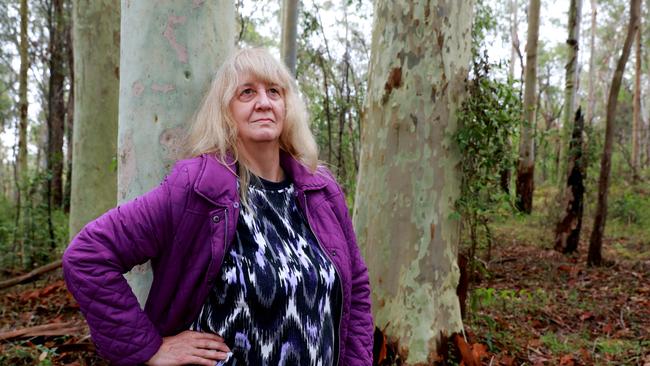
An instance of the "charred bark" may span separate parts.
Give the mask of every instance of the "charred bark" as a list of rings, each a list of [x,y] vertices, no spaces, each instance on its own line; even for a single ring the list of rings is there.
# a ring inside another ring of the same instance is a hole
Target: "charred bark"
[[[529,214],[532,212],[532,207],[534,187],[534,165],[527,166],[520,162],[518,169],[518,174],[516,183],[517,193],[516,207],[521,212]]]
[[[583,141],[584,119],[579,106],[575,116],[573,131],[569,148],[569,155],[567,185],[565,190],[564,209],[563,216],[557,224],[555,231],[555,250],[566,254],[576,252],[579,245],[579,241],[582,223],[584,202],[583,199],[585,189],[584,184],[585,170],[583,156]]]

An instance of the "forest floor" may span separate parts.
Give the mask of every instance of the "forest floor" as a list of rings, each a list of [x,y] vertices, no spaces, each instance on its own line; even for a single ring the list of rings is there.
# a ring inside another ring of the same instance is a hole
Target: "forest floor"
[[[467,338],[470,344],[478,344],[483,365],[650,365],[650,234],[648,225],[636,226],[614,221],[608,223],[608,234],[603,246],[604,257],[613,263],[606,267],[592,268],[586,266],[586,251],[591,222],[585,223],[578,255],[566,256],[549,249],[553,221],[539,215],[512,217],[493,224],[494,243],[489,260],[484,260],[477,281],[471,284],[465,322]],[[59,269],[34,282],[0,290],[0,365],[107,365],[96,356],[78,306],[66,289]],[[1,340],[9,334],[14,338]]]
[[[566,256],[551,249],[552,229],[542,215],[508,219],[496,224],[491,259],[484,262],[480,276],[481,280],[472,284],[467,307],[468,315],[465,323],[469,342],[486,345],[487,353],[482,355],[483,365],[635,365],[650,366],[650,235],[644,230],[637,230],[624,224],[612,224],[611,236],[603,242],[603,257],[612,262],[608,266],[597,268],[588,267],[586,255],[591,222],[585,223],[578,255]]]

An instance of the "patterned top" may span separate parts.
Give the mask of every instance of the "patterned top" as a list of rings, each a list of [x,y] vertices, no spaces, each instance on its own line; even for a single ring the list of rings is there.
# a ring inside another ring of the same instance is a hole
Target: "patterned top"
[[[341,286],[339,277],[334,267],[322,250],[308,223],[296,204],[293,185],[288,180],[278,183],[270,182],[254,176],[248,190],[250,210],[242,206],[239,217],[235,239],[225,257],[217,280],[191,329],[211,332],[223,336],[233,355],[223,363],[218,361],[217,365],[311,365],[328,366],[337,364],[339,348],[338,329],[341,307]]]

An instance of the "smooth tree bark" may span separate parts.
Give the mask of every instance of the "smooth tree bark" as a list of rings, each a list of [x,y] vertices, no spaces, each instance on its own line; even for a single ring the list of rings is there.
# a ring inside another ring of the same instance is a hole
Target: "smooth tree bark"
[[[564,211],[560,221],[556,224],[554,249],[563,253],[572,253],[577,252],[582,225],[584,205],[583,199],[585,190],[584,184],[585,174],[585,168],[583,156],[583,142],[584,120],[580,107],[579,106],[575,116],[572,135],[569,148],[569,158],[567,184],[565,191],[564,207]]]
[[[591,19],[590,42],[589,76],[588,83],[588,99],[586,121],[588,125],[592,124],[596,99],[594,85],[596,81],[596,71],[595,56],[596,54],[595,41],[597,22],[597,0],[591,0]]]
[[[534,137],[534,133],[536,122],[536,108],[537,64],[537,53],[539,33],[540,5],[540,0],[530,0],[528,12],[528,30],[526,50],[525,81],[524,100],[523,105],[524,121],[521,130],[516,185],[516,205],[519,211],[530,214],[532,209],[534,185],[535,152]]]
[[[600,175],[598,182],[598,193],[597,206],[594,219],[594,224],[590,239],[588,257],[588,264],[591,266],[601,266],[604,262],[602,256],[602,243],[607,214],[607,202],[611,168],[611,159],[615,125],[615,121],[618,98],[625,66],[629,57],[635,33],[639,27],[639,23],[641,4],[641,0],[630,0],[630,20],[621,55],[618,61],[613,77],[611,86],[609,90],[606,117],[606,126],[605,139],[601,163]]]
[[[74,119],[69,228],[71,238],[87,223],[115,205],[117,192],[117,176],[114,166],[114,161],[117,151],[117,135],[119,80],[119,64],[120,4],[118,0],[74,0],[73,5],[74,75]]]
[[[71,184],[72,171],[73,139],[74,113],[74,96],[75,92],[74,83],[75,78],[74,73],[74,56],[72,36],[72,21],[69,21],[66,27],[66,41],[68,46],[66,49],[66,60],[68,68],[70,82],[66,110],[65,132],[65,136],[67,144],[66,154],[65,158],[66,174],[63,199],[63,209],[65,213],[69,214],[70,210]]]
[[[138,1],[122,0],[121,37],[120,90],[118,152],[118,202],[124,202],[142,194],[158,185],[180,154],[180,140],[188,123],[196,110],[219,65],[233,49],[235,36],[235,13],[233,0],[197,1],[190,2],[170,0],[150,1]],[[152,276],[149,264],[132,269],[127,278],[142,306],[150,289]]]
[[[636,59],[635,68],[635,79],[633,99],[633,115],[632,138],[631,167],[632,166],[633,181],[637,182],[639,178],[639,142],[641,123],[641,89],[642,59],[641,30],[642,20],[639,18],[639,25],[636,33],[635,42],[636,47],[635,48]]]
[[[578,85],[579,69],[578,64],[580,33],[580,28],[582,8],[582,0],[570,0],[568,24],[568,37],[566,41],[568,47],[567,62],[565,66],[565,89],[564,108],[563,108],[559,158],[557,174],[557,180],[563,188],[566,183],[564,180],[567,176],[566,164],[567,150],[569,137],[575,112],[576,100]],[[560,190],[561,194],[563,194],[563,190]]]
[[[375,16],[372,39],[368,91],[362,129],[360,165],[354,212],[354,223],[373,286],[373,309],[376,326],[384,331],[390,341],[399,343],[401,356],[408,365],[431,364],[442,350],[445,337],[462,330],[461,312],[456,290],[459,280],[457,261],[459,222],[451,217],[459,191],[459,152],[450,139],[457,128],[457,113],[466,94],[466,81],[471,55],[472,2],[434,0],[426,2],[414,2],[406,0],[377,0],[375,4]]]
[[[50,52],[48,100],[47,139],[47,191],[49,208],[61,208],[63,199],[63,149],[64,127],[66,110],[65,99],[65,44],[65,27],[63,7],[63,0],[52,0],[51,6],[50,33]]]
[[[296,72],[297,39],[297,24],[298,18],[299,0],[283,0],[282,11],[282,23],[281,46],[281,56],[283,61],[292,74],[295,76]]]
[[[514,80],[515,64],[518,58],[519,50],[518,23],[518,5],[517,0],[511,0],[510,3],[511,12],[510,21],[511,45],[511,52],[508,73],[509,78]]]

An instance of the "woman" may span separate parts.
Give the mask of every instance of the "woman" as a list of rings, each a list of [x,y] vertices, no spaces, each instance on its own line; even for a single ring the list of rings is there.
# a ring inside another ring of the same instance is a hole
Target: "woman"
[[[306,110],[292,77],[283,66],[263,49],[238,50],[219,70],[191,128],[188,140],[191,158],[179,161],[160,186],[148,193],[110,211],[88,225],[73,239],[63,258],[65,280],[86,318],[99,353],[116,364],[178,365],[182,364],[219,365],[371,365],[372,326],[368,273],[358,249],[342,191],[325,168],[317,166],[317,146],[309,130]],[[121,274],[150,259],[155,277],[143,311]]]

